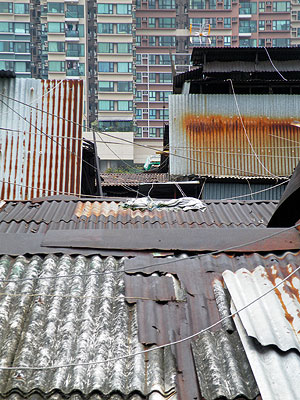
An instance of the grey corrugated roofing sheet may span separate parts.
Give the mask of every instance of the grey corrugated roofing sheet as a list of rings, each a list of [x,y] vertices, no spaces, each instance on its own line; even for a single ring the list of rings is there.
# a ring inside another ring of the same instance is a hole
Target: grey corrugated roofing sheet
[[[257,339],[263,346],[274,345],[284,351],[294,348],[300,350],[300,316],[299,312],[300,308],[300,273],[298,272],[293,275],[276,289],[272,291],[266,296],[239,313],[239,315],[248,335]],[[258,266],[252,271],[244,269],[240,269],[234,273],[230,271],[225,271],[223,275],[226,285],[229,291],[236,309],[240,309],[275,286],[297,268],[288,264],[284,267],[279,268],[275,265],[267,269],[262,266]]]
[[[120,206],[120,202],[73,201],[47,201],[35,203],[31,202],[7,202],[0,212],[0,232],[11,232],[26,233],[32,230],[44,232],[49,229],[75,229],[124,228],[129,227],[142,228],[193,227],[265,227],[272,215],[277,205],[277,201],[204,201],[207,207],[205,212],[185,211],[174,211],[169,209],[145,211],[125,209]]]
[[[248,336],[243,326],[239,317],[235,315],[234,320],[245,351],[260,391],[262,398],[268,400],[292,400],[299,399],[300,364],[300,357],[298,351],[292,351],[286,352],[278,351],[272,346],[263,346],[252,338]]]
[[[136,311],[134,305],[129,306],[124,299],[124,282],[122,273],[112,273],[122,268],[120,262],[112,258],[102,260],[98,257],[86,258],[80,256],[76,258],[48,256],[44,260],[38,257],[12,259],[6,256],[0,259],[1,296],[0,301],[0,366],[51,366],[95,362],[104,362],[88,366],[73,366],[37,371],[27,370],[5,371],[0,369],[0,397],[14,399],[13,393],[17,392],[24,398],[33,393],[39,393],[45,397],[52,393],[58,393],[58,398],[77,392],[79,398],[87,398],[94,393],[98,399],[107,398],[135,398],[145,397],[162,399],[175,392],[175,361],[170,349],[160,350],[130,358],[109,362],[104,360],[144,350],[144,346],[139,342]],[[17,281],[8,283],[1,281],[7,279]]]
[[[240,71],[245,72],[274,72],[274,68],[269,60],[267,61],[261,61],[258,63],[254,62],[238,61],[233,61],[221,62],[217,61],[211,62],[204,64],[203,69],[203,73],[216,72],[221,72],[219,73],[228,72]],[[297,60],[292,60],[288,61],[276,61],[275,64],[277,69],[281,72],[299,72],[299,64]]]
[[[102,186],[121,186],[125,184],[131,186],[135,186],[141,183],[163,183],[168,181],[168,173],[137,173],[133,174],[119,173],[105,173],[101,174],[102,182]]]

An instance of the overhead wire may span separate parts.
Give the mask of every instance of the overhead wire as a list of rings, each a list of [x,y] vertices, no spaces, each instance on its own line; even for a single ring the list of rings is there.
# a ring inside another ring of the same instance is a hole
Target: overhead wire
[[[110,358],[103,360],[84,362],[71,362],[63,364],[54,365],[32,366],[6,366],[0,365],[0,370],[20,370],[24,371],[29,370],[31,371],[36,370],[50,370],[62,368],[66,368],[82,366],[100,365],[106,363],[111,363],[145,354],[162,349],[183,343],[192,339],[208,331],[217,326],[226,320],[232,318],[262,299],[270,293],[277,290],[277,289],[297,272],[300,270],[300,265],[295,270],[290,273],[278,283],[270,288],[260,295],[256,297],[245,305],[225,316],[221,318],[212,324],[201,330],[194,333],[183,338],[166,343],[161,345],[157,345],[151,348],[143,350],[129,354],[122,355]]]
[[[284,81],[288,81],[280,72],[274,64],[266,47],[264,47],[265,50],[271,64],[275,70]]]

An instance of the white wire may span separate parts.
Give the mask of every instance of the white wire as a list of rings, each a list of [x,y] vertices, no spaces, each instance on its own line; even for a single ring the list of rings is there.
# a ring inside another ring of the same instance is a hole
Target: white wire
[[[49,370],[63,368],[82,366],[98,365],[106,363],[117,362],[117,361],[134,357],[164,348],[179,344],[188,341],[220,324],[224,321],[238,314],[252,305],[263,298],[270,293],[274,291],[285,282],[299,270],[300,266],[297,267],[297,268],[284,278],[279,283],[268,290],[264,293],[254,299],[249,303],[228,315],[220,319],[214,323],[207,327],[193,334],[178,340],[174,341],[161,345],[156,346],[149,349],[144,350],[130,354],[128,354],[100,361],[85,362],[77,363],[68,363],[59,365],[49,366],[0,366],[0,370]]]
[[[232,89],[235,102],[238,112],[241,123],[243,127],[244,132],[251,149],[254,155],[258,162],[263,168],[267,173],[276,178],[280,178],[271,172],[270,172],[260,160],[255,150],[247,133],[246,127],[245,127],[242,116],[240,110],[237,100],[233,84],[232,79],[227,79],[230,81]]]
[[[232,197],[230,198],[226,198],[219,201],[224,201],[236,199],[244,197],[246,197],[261,193],[266,191],[271,190],[286,183],[290,181],[290,179],[289,179],[268,188],[263,189],[255,192],[253,192],[250,194],[245,194],[237,196]]]
[[[266,47],[264,47],[265,50],[268,56],[270,62],[273,67],[280,76],[284,81],[288,81],[287,80],[279,71],[274,64]]]

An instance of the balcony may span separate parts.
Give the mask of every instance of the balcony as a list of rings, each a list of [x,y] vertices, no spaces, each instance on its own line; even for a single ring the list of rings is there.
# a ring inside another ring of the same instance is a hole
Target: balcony
[[[72,69],[68,69],[66,72],[66,74],[67,76],[76,77],[74,76],[79,77],[84,76],[84,71],[83,71],[79,68],[74,68]]]

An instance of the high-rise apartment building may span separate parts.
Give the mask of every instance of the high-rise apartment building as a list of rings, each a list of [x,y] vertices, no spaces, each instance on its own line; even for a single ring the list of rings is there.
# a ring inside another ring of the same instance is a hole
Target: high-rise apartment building
[[[210,46],[300,46],[300,3],[285,1],[191,0],[74,0],[57,1],[37,0],[17,0],[6,2],[0,0],[0,69],[15,69],[17,76],[28,76],[53,79],[70,78],[81,78],[85,80],[85,113],[87,126],[98,126],[103,131],[133,132],[137,141],[161,141],[164,125],[168,120],[168,97],[172,90],[172,70],[180,73],[189,69],[191,48],[200,44],[198,40],[190,35],[189,25],[198,26],[208,21],[210,25]]]

